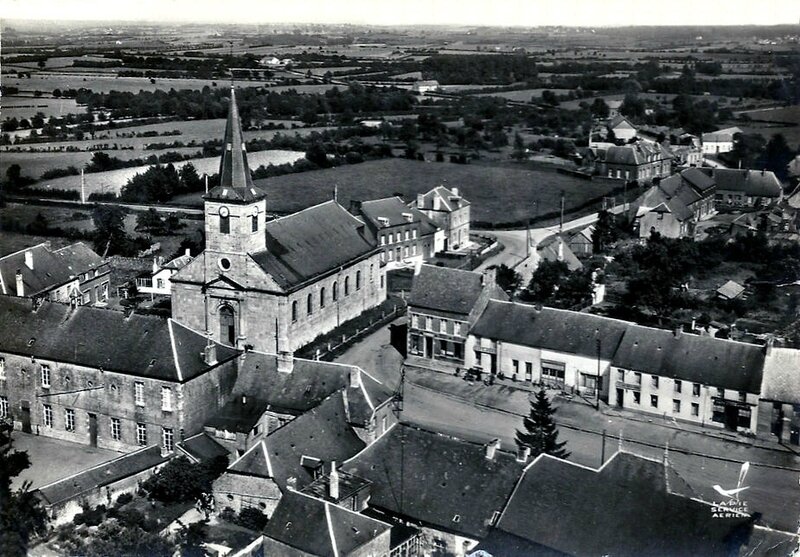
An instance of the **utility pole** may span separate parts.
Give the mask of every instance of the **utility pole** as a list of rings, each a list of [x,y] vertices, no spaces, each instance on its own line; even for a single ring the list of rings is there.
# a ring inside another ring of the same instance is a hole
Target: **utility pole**
[[[565,194],[563,190],[561,191],[560,208],[559,235],[563,232],[564,217],[565,203]]]
[[[606,440],[606,429],[603,429],[602,432],[601,458],[601,467],[605,462]]]
[[[601,371],[601,342],[600,338],[596,338],[597,358],[597,377],[595,387],[595,399],[596,397],[595,406],[596,410],[599,410],[600,393]]]

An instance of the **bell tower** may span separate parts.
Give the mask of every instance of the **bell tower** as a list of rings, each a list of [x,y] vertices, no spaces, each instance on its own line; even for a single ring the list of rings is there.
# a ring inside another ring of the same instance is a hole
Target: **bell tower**
[[[204,210],[206,245],[206,252],[210,255],[230,255],[234,257],[259,252],[266,250],[266,236],[264,231],[266,220],[266,194],[254,185],[248,164],[234,88],[232,87],[219,172],[219,183],[204,196]]]

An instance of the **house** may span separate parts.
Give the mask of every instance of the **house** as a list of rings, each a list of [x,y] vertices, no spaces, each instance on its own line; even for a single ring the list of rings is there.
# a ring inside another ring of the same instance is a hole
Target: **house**
[[[606,127],[610,135],[612,134],[615,139],[626,143],[637,136],[637,129],[627,118],[618,114],[608,120]]]
[[[0,258],[0,293],[7,295],[79,305],[101,303],[105,302],[109,295],[110,271],[108,264],[83,243],[77,243],[55,251],[51,250],[45,242],[13,253]]]
[[[308,412],[290,422],[263,438],[240,457],[214,482],[213,492],[217,508],[228,507],[237,512],[247,507],[257,507],[268,516],[272,515],[278,503],[288,490],[303,488],[319,478],[325,467],[334,462],[340,462],[358,453],[366,446],[348,422],[345,394],[337,392]]]
[[[279,505],[264,531],[261,547],[261,555],[301,557],[333,556],[346,557],[368,557],[390,555],[391,525],[305,493],[289,491]]]
[[[264,352],[291,352],[367,310],[381,304],[386,298],[385,271],[380,262],[380,253],[363,223],[335,201],[329,201],[266,223],[266,194],[252,182],[235,96],[232,90],[220,167],[220,182],[204,196],[206,248],[196,258],[171,277],[173,318],[186,326],[206,332],[224,344],[241,348],[248,346]]]
[[[571,248],[566,240],[560,235],[552,235],[545,238],[536,245],[536,253],[538,260],[534,266],[534,271],[541,261],[548,261],[553,262],[560,261],[565,263],[570,271],[582,269],[583,265]],[[531,277],[523,277],[523,280],[528,279]]]
[[[431,553],[464,557],[486,535],[499,516],[520,476],[529,454],[524,450],[517,454],[502,451],[498,439],[484,445],[403,424],[399,422],[374,443],[344,463],[340,469],[371,482],[371,494],[368,502],[369,508],[389,522],[414,525],[429,539]]]
[[[745,291],[745,287],[732,280],[731,279],[717,289],[716,292],[717,297],[723,300],[733,300],[739,298]]]
[[[393,391],[356,366],[296,358],[289,355],[275,355],[251,351],[237,362],[237,373],[229,392],[226,403],[205,422],[206,433],[238,457],[265,436],[286,425],[296,418],[310,411],[337,392],[344,392],[347,400],[348,422],[366,444],[385,431],[394,418],[391,402]]]
[[[415,208],[407,206],[399,197],[393,197],[356,203],[354,208],[363,219],[381,249],[380,262],[386,265],[386,270],[407,266],[417,266],[444,249],[445,239],[444,230],[440,229],[429,217]]]
[[[683,479],[666,463],[623,452],[617,452],[599,468],[592,468],[542,454],[529,464],[490,533],[479,545],[473,555],[484,554],[508,557],[526,557],[532,555],[568,556],[611,555],[623,557],[667,555],[705,555],[723,557],[736,554],[749,539],[753,528],[753,517],[733,509],[722,517],[715,516],[715,505],[697,498]]]
[[[465,344],[469,330],[490,299],[507,299],[507,295],[496,284],[494,270],[489,270],[485,274],[428,265],[422,265],[414,280],[408,303],[408,362],[427,366],[433,364],[447,368],[462,367],[465,362]]]
[[[169,319],[133,314],[88,306],[73,307],[65,304],[43,302],[32,310],[31,300],[0,295],[0,419],[12,420],[15,428],[24,432],[117,451],[126,451],[159,443],[164,452],[172,452],[176,443],[187,436],[200,432],[203,425],[224,402],[224,395],[231,389],[237,350],[209,341],[206,336]]]
[[[704,155],[711,154],[716,154],[729,152],[733,150],[735,141],[735,135],[743,132],[737,127],[731,127],[711,132],[702,134],[702,151]]]
[[[470,231],[470,202],[462,197],[457,187],[447,188],[443,186],[438,186],[423,194],[418,194],[416,200],[411,205],[426,215],[440,228],[444,231],[444,240],[443,251],[456,251],[468,247],[471,243],[469,239]]]
[[[671,172],[672,162],[672,154],[660,144],[640,141],[629,145],[619,146],[610,146],[604,152],[603,158],[596,161],[595,170],[599,175],[617,179],[622,179],[628,182],[635,181],[645,183],[652,182],[654,178],[659,178],[669,176]],[[603,150],[598,150],[598,154],[603,154]]]
[[[438,81],[434,80],[420,80],[415,82],[412,86],[412,91],[419,94],[424,95],[425,93],[438,91],[440,88]]]
[[[617,99],[608,99],[605,101],[609,109],[609,116],[608,114],[609,119],[613,119],[617,117],[620,113],[620,109],[624,101]]]
[[[626,330],[612,358],[610,378],[614,383],[609,395],[609,403],[619,407],[709,426],[756,433],[758,403],[765,358],[765,348],[756,345],[683,333],[681,329],[671,331],[631,325]]]
[[[637,221],[640,238],[646,238],[655,231],[667,238],[693,237],[696,223],[715,214],[713,201],[716,188],[714,180],[699,169],[691,168],[662,180],[649,189],[632,204],[631,211]]]
[[[73,475],[50,483],[39,488],[34,492],[37,498],[41,501],[51,525],[58,526],[72,522],[76,515],[85,508],[100,505],[110,506],[119,495],[126,493],[132,494],[136,492],[140,484],[167,462],[170,457],[162,455],[161,449],[156,445],[142,448],[92,467]]]
[[[267,56],[259,60],[259,65],[264,66],[271,68],[283,68],[289,65],[294,61],[288,58],[280,59],[275,56]]]
[[[783,189],[780,182],[773,172],[763,170],[737,169],[716,169],[704,169],[706,173],[710,175],[716,184],[715,201],[718,205],[725,206],[764,207],[780,202],[783,196]]]
[[[579,258],[589,257],[593,255],[594,239],[593,241],[595,226],[593,225],[589,225],[571,234],[567,245],[572,253]]]
[[[604,380],[616,350],[629,323],[593,315],[520,303],[492,300],[486,307],[470,331],[467,343],[467,367],[479,367],[485,372],[529,384],[544,385],[577,393],[597,399],[604,393],[608,382]]]
[[[768,340],[758,411],[758,432],[760,437],[777,439],[778,441],[796,446],[800,445],[800,350],[775,347]]]
[[[153,265],[152,272],[140,274],[136,279],[137,291],[142,294],[161,295],[170,295],[171,291],[171,285],[170,278],[191,261],[192,257],[188,248],[184,254],[165,263],[158,259],[154,260]]]

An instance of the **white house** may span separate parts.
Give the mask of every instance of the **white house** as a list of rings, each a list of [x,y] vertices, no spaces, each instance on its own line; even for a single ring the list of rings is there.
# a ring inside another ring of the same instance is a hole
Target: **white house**
[[[169,261],[165,264],[158,258],[154,260],[152,272],[140,274],[136,279],[136,285],[139,293],[154,295],[171,295],[171,287],[170,278],[193,259],[188,248],[185,254]]]
[[[715,154],[729,152],[733,150],[734,146],[734,136],[743,131],[737,127],[732,127],[712,132],[702,134],[702,150],[703,154]]]

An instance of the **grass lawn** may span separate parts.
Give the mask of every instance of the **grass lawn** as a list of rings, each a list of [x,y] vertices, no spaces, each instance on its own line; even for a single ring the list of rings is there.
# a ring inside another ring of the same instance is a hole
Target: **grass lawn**
[[[438,185],[457,186],[465,198],[472,203],[471,220],[509,223],[559,209],[561,191],[565,191],[565,206],[567,211],[610,191],[612,186],[545,171],[522,168],[512,164],[491,166],[420,162],[396,158],[375,161],[323,170],[286,175],[257,181],[258,185],[268,193],[268,207],[271,212],[293,212],[331,199],[334,185],[338,185],[338,201],[347,208],[351,200],[374,199],[399,194],[408,201]],[[184,197],[174,201],[201,203],[200,196]],[[534,201],[538,206],[534,212]]]

